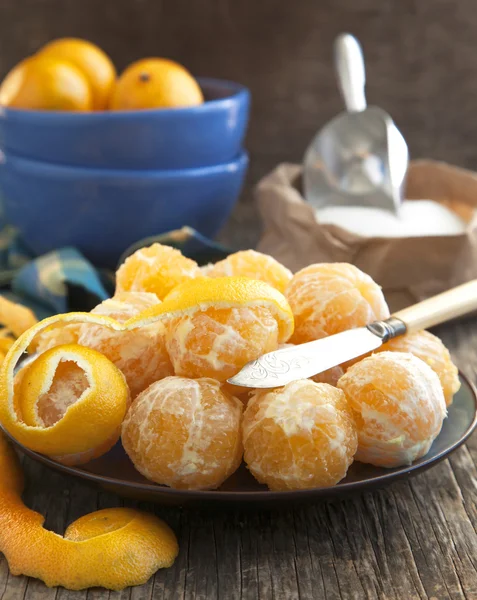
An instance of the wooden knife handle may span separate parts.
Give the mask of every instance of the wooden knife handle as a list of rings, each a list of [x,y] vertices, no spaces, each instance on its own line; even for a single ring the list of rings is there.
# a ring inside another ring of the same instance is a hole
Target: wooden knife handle
[[[473,280],[414,305],[399,311],[392,316],[406,323],[407,332],[413,332],[422,329],[426,329],[477,310],[477,280]]]

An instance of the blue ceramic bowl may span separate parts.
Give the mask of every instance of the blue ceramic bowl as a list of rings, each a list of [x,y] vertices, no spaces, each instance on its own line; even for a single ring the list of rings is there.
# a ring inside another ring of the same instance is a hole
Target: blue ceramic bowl
[[[139,240],[187,225],[212,238],[225,223],[240,193],[248,162],[247,153],[242,153],[234,160],[224,164],[204,168],[169,171],[118,171],[59,166],[6,155],[0,168],[0,182],[6,219],[19,229],[27,245],[38,255],[65,246],[75,246],[97,266],[114,267],[123,251]]]
[[[174,169],[193,168],[221,164],[234,160],[240,153],[249,115],[250,96],[247,89],[237,83],[212,79],[198,79],[207,102],[197,107],[155,110],[95,112],[87,113],[38,111],[0,109],[0,149],[7,154],[13,154],[34,160],[66,165],[96,168],[138,170]]]

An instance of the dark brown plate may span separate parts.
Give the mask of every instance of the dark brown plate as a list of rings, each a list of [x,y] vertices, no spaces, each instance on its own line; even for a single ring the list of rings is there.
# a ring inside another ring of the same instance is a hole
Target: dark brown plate
[[[243,464],[218,490],[210,491],[178,490],[155,484],[150,482],[137,472],[119,442],[110,452],[100,458],[80,467],[67,467],[24,447],[11,438],[14,444],[23,452],[35,460],[64,473],[85,479],[100,485],[105,489],[126,497],[166,504],[205,506],[233,504],[242,506],[249,503],[273,505],[330,498],[384,486],[392,482],[424,471],[443,459],[465,442],[477,425],[477,394],[475,386],[461,373],[461,387],[448,411],[448,417],[444,422],[442,429],[427,455],[409,466],[390,469],[379,468],[355,462],[344,479],[335,487],[283,492],[272,492],[254,480]]]

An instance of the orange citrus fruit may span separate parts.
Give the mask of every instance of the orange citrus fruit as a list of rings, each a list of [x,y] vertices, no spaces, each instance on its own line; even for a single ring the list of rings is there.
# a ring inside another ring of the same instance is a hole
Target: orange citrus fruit
[[[166,346],[176,374],[191,377],[209,377],[223,381],[235,374],[248,362],[267,352],[274,350],[289,338],[293,330],[293,316],[286,300],[282,294],[264,282],[240,277],[225,277],[223,278],[190,280],[176,287],[166,298],[159,308],[162,313],[166,331]],[[139,317],[147,322],[148,314],[147,310]],[[153,307],[149,312],[153,318],[157,312]]]
[[[448,350],[439,338],[426,331],[422,330],[417,332],[398,337],[385,344],[375,352],[387,351],[410,352],[425,362],[435,371],[439,378],[442,386],[447,407],[452,404],[454,394],[459,390],[460,386],[458,371],[457,367],[453,363],[450,354]]]
[[[69,526],[64,537],[43,528],[44,519],[42,515],[26,507],[21,500],[24,483],[18,459],[4,437],[0,432],[0,552],[4,554],[13,575],[23,575],[40,579],[49,587],[61,586],[71,590],[77,590],[93,587],[102,587],[114,590],[120,590],[126,587],[144,584],[158,569],[171,566],[178,553],[177,539],[169,527],[162,521],[153,515],[126,508],[116,508],[101,510],[82,517]]]
[[[352,366],[338,382],[338,387],[344,391],[355,418],[358,434],[358,448],[356,460],[378,466],[393,467],[411,464],[414,460],[427,454],[432,443],[439,433],[446,414],[446,406],[441,384],[435,372],[423,361],[410,353],[392,352],[381,352],[368,357]]]
[[[189,279],[203,276],[201,271],[196,262],[183,256],[180,251],[171,247],[156,243],[150,246],[140,249],[125,260],[116,273],[116,291],[154,292],[162,300],[177,285]]]
[[[236,399],[222,391],[218,382],[211,379],[200,378],[195,380],[179,377],[169,377],[153,384],[136,398],[127,415],[122,427],[122,441],[124,448],[137,469],[150,480],[176,488],[193,489],[213,489],[218,487],[239,467],[243,452],[241,434],[242,404]]]
[[[79,464],[87,462],[110,449],[119,438],[119,429],[129,404],[129,392],[123,375],[105,356],[96,351],[73,344],[53,348],[40,355],[36,360],[26,367],[15,400],[15,419],[8,418],[9,406],[2,405],[2,421],[9,432],[21,443],[35,451],[45,454],[68,464]]]
[[[163,323],[158,322],[130,331],[114,331],[106,327],[92,324],[85,324],[81,326],[78,342],[79,344],[96,350],[104,355],[118,367],[124,375],[130,389],[132,398],[145,389],[152,383],[173,374],[173,369],[165,345],[165,331]],[[124,323],[129,319],[138,315],[146,309],[161,303],[155,294],[144,292],[119,292],[114,297],[103,302],[90,312],[94,314],[105,315],[113,318],[120,323]]]
[[[292,277],[292,273],[285,267],[269,255],[263,254],[250,249],[232,254],[225,259],[211,266],[206,272],[209,277],[240,276],[261,280],[266,282],[284,294],[286,288]]]
[[[7,74],[0,87],[0,105],[22,109],[67,111],[88,111],[92,109],[92,97],[89,84],[85,76],[70,62],[53,57],[37,55],[26,59],[20,63]]]
[[[197,82],[186,69],[174,61],[158,58],[149,58],[140,60],[130,65],[120,76],[114,88],[111,99],[110,106],[111,110],[130,110],[160,108],[189,107],[202,104],[204,100],[202,92]]]
[[[355,425],[345,397],[341,390],[326,384],[318,384],[308,380],[300,380],[273,390],[257,390],[248,402],[243,421],[244,458],[248,468],[257,480],[273,490],[289,490],[333,486],[345,476],[357,449],[357,437]]]
[[[366,325],[374,321],[389,317],[389,310],[380,287],[367,275],[351,264],[341,263],[322,263],[308,266],[295,274],[285,292],[295,318],[295,332],[291,342],[302,343],[322,338],[349,329]]]
[[[49,42],[39,51],[38,56],[45,56],[70,63],[82,73],[90,86],[93,110],[105,110],[108,106],[110,97],[116,78],[116,70],[110,58],[97,46],[89,41],[73,38],[63,38]]]

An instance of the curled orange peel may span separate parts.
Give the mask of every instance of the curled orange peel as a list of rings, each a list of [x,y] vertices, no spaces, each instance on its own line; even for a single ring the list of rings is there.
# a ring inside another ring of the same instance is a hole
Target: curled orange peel
[[[24,483],[19,461],[4,436],[0,432],[0,551],[5,555],[12,575],[24,575],[41,579],[48,587],[61,586],[71,590],[78,590],[98,586],[114,590],[120,590],[126,587],[144,584],[158,569],[171,566],[178,553],[177,539],[169,527],[162,521],[153,515],[126,508],[117,508],[101,510],[82,517],[68,527],[64,537],[43,528],[44,519],[42,515],[26,507],[21,499]]]
[[[97,447],[106,452],[119,438],[121,424],[129,404],[129,392],[123,374],[105,356],[93,350],[74,344],[56,347],[40,355],[26,370],[19,385],[14,386],[14,368],[36,334],[58,321],[69,322],[75,319],[90,320],[93,316],[86,314],[72,313],[49,318],[32,327],[18,338],[9,351],[0,369],[0,421],[6,430],[20,443],[33,450],[60,459],[65,455],[65,462],[75,465],[93,458]],[[60,360],[76,363],[84,372],[88,381],[88,387],[74,403],[70,405],[59,419],[50,426],[45,426],[38,417],[37,402],[50,387]],[[93,317],[104,324],[109,324],[108,317]],[[110,325],[115,327],[114,320]]]

